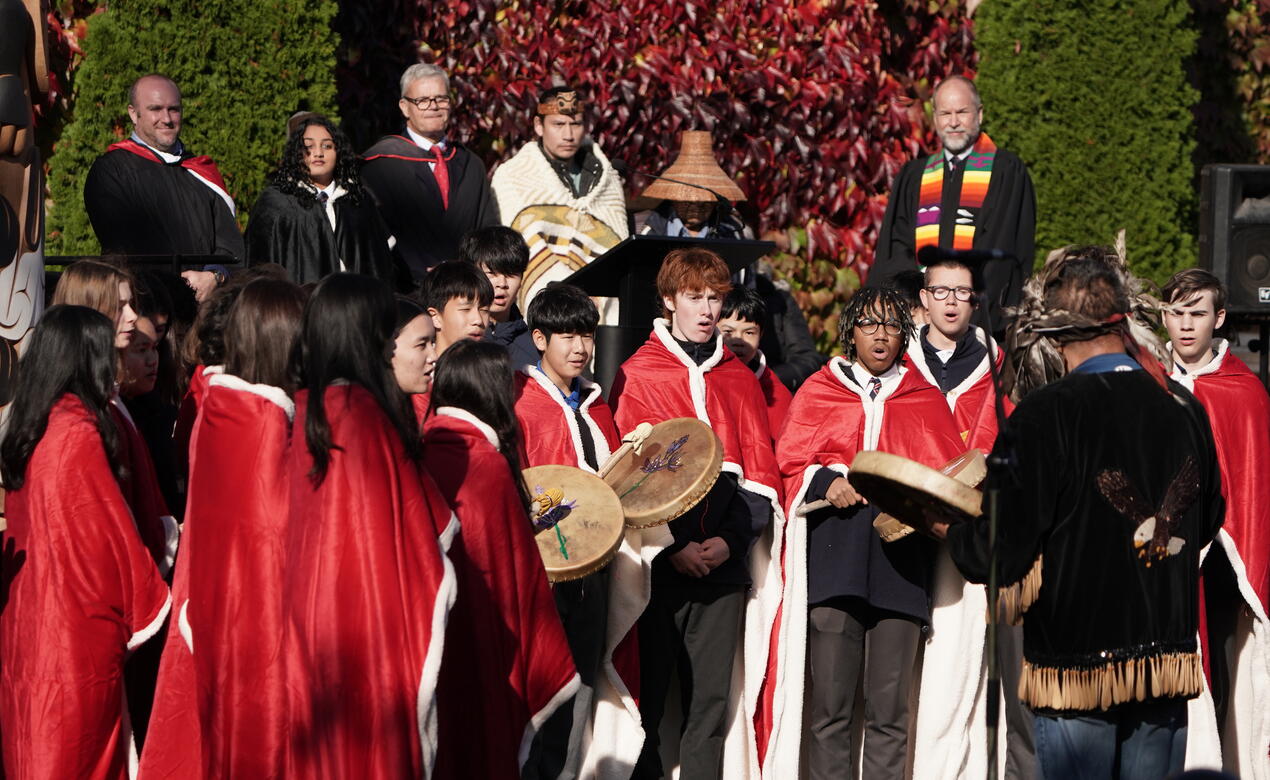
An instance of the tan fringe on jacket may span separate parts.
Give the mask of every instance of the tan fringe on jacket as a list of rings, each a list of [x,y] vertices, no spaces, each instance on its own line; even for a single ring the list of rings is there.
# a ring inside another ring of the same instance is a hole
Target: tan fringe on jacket
[[[1163,697],[1196,695],[1201,691],[1203,683],[1202,663],[1198,653],[1169,653],[1162,655],[1109,661],[1103,665],[1085,669],[1071,669],[1035,666],[1024,659],[1019,687],[1019,697],[1031,707],[1058,710],[1106,710],[1117,704]]]
[[[1020,626],[1025,612],[1036,602],[1042,582],[1043,555],[1038,555],[1030,570],[1020,581],[1000,589],[998,597],[998,613],[1007,624]]]

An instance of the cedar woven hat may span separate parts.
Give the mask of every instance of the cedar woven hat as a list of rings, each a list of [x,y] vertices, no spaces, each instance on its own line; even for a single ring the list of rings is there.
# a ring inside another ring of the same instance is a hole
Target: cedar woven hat
[[[720,166],[713,156],[711,136],[708,131],[686,130],[682,134],[680,150],[676,160],[661,175],[667,178],[707,188],[734,202],[746,200],[745,194]],[[657,179],[639,196],[642,201],[705,201],[712,202],[717,199],[707,190],[675,183],[662,179]]]

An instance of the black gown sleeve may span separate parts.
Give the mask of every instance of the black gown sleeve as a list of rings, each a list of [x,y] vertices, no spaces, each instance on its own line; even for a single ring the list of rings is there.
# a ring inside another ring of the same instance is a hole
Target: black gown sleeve
[[[479,173],[480,180],[479,185],[479,196],[476,208],[475,227],[487,227],[501,224],[499,211],[493,195],[489,180],[486,174],[485,166],[473,154],[473,174]]]
[[[915,240],[916,218],[915,207],[922,169],[926,157],[918,157],[905,165],[894,181],[876,246],[874,264],[868,278],[869,286],[881,286],[903,271],[916,269]]]
[[[276,263],[284,267],[293,282],[300,284],[315,282],[337,269],[332,256],[333,241],[329,235],[329,227],[319,222],[326,217],[315,208],[306,208],[293,197],[268,186],[261,194],[252,210],[247,230],[247,254],[249,264]]]
[[[792,392],[827,361],[816,349],[805,319],[794,298],[789,292],[778,287],[765,276],[759,274],[755,280],[757,291],[763,299],[767,311],[759,346],[768,361],[768,366],[785,385]]]
[[[212,217],[215,239],[214,255],[232,257],[236,261],[243,261],[247,255],[243,236],[239,229],[235,215],[219,197],[213,194]]]
[[[1035,194],[1027,168],[1017,156],[1005,151],[1000,151],[982,213],[984,224],[976,233],[974,245],[977,249],[998,249],[1015,257],[1014,263],[999,261],[990,263],[984,271],[994,329],[998,333],[1004,331],[1003,308],[1019,304],[1023,283],[1031,272],[1035,251],[1035,221],[1036,209]]]
[[[282,195],[271,188],[266,188],[258,198],[250,213],[245,236],[246,261],[250,265],[257,265],[265,263],[276,263],[287,266],[282,260],[285,256],[284,235],[288,232],[284,226],[288,216],[279,208],[278,198]]]
[[[84,192],[84,204],[103,254],[127,251],[129,226],[132,222],[130,189],[121,178],[122,169],[106,156],[101,156],[93,163],[85,181]]]

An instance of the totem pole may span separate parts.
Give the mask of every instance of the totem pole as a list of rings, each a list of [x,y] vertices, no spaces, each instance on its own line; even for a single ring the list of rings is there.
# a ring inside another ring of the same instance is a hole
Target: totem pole
[[[13,378],[18,356],[44,305],[43,279],[44,183],[39,152],[35,142],[33,104],[47,93],[49,84],[44,0],[0,0],[0,405],[9,404],[13,390]]]

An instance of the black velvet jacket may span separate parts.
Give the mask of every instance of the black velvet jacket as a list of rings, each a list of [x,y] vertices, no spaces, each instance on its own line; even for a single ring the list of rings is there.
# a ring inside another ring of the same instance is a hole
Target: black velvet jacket
[[[1004,606],[1024,608],[1024,662],[1020,695],[1033,709],[1057,713],[1106,709],[1125,702],[1197,694],[1202,686],[1202,668],[1196,651],[1198,555],[1219,530],[1225,510],[1212,434],[1203,408],[1183,387],[1169,381],[1170,396],[1143,370],[1074,374],[1031,393],[1020,403],[997,441],[995,453],[1012,450],[1013,466],[992,466],[984,489],[999,488],[999,582],[1014,587],[1003,597]],[[984,517],[949,528],[948,541],[952,558],[970,582],[985,582],[988,575],[988,502],[985,491]]]

